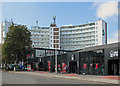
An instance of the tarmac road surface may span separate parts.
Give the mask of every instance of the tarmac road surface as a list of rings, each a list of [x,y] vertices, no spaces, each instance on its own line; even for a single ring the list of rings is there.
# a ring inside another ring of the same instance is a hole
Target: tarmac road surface
[[[65,85],[70,84],[85,84],[83,86],[85,85],[90,86],[100,86],[98,85],[103,86],[119,86],[117,85],[112,84],[108,85],[110,84],[101,83],[93,82],[82,80],[73,80],[65,79],[55,78],[47,77],[36,75],[32,74],[34,75],[30,74],[32,75],[28,74],[24,74],[16,73],[6,72],[2,72],[2,84],[34,84],[32,85],[39,84],[67,84]]]

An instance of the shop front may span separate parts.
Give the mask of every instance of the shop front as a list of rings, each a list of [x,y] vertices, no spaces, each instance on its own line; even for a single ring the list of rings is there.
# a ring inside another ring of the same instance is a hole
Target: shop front
[[[118,43],[114,43],[112,44],[104,45],[92,47],[87,48],[80,50],[76,50],[71,53],[68,54],[68,69],[69,69],[68,73],[74,73],[86,75],[120,75],[120,60],[118,51],[119,53],[120,49],[120,46],[119,48]]]
[[[67,61],[68,65],[68,73],[78,73],[79,75],[79,53],[77,52],[72,52],[74,53],[69,53],[68,56],[68,63]]]
[[[108,75],[119,75],[119,59],[109,59],[108,62]]]
[[[116,45],[112,45],[109,47],[105,48],[105,65],[106,63],[105,67],[105,71],[106,69],[105,75],[119,75],[120,73],[119,69],[120,71],[120,62],[119,53],[118,53],[120,48],[119,47],[117,43]]]
[[[89,51],[85,51],[78,53],[80,54],[80,58],[79,56],[80,60],[79,59],[80,66],[80,74],[84,74],[95,75],[103,75],[104,73],[104,50],[102,49],[98,49],[96,50]]]
[[[119,54],[120,46],[119,48],[118,43],[113,43],[115,44],[111,44],[98,46],[91,47],[79,50],[72,51],[58,50],[57,53],[57,65],[58,73],[72,73],[88,75],[120,75],[120,61]],[[33,50],[34,53],[30,54],[32,55],[26,55],[30,58],[27,58],[27,62],[31,63],[31,68],[33,68],[40,71],[44,71],[55,72],[55,50],[51,49],[42,49],[38,48]],[[32,64],[36,64],[38,66],[34,67],[32,66]]]

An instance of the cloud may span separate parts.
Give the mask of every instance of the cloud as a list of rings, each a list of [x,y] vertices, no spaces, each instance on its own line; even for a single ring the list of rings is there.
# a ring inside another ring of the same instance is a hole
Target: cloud
[[[100,4],[100,2],[96,2],[92,4],[91,8],[93,8]]]
[[[93,3],[92,7],[96,7],[94,6],[98,5],[96,13],[96,16],[103,19],[106,19],[110,17],[118,14],[118,2],[106,2],[102,3],[98,4],[100,3]]]
[[[114,33],[112,38],[108,38],[108,44],[119,42],[120,42],[119,37],[120,39],[120,33],[119,35],[120,31],[119,29],[118,31],[115,32],[117,33]]]

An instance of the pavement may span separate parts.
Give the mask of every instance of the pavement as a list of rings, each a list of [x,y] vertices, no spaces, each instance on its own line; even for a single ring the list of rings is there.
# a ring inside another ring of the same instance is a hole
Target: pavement
[[[15,71],[10,71],[8,72],[15,73],[25,74],[32,75],[36,75],[37,76],[38,75],[51,78],[59,78],[63,79],[76,80],[85,80],[89,81],[102,83],[111,84],[120,84],[120,76],[107,76],[93,75],[85,75],[71,74],[65,74],[57,73],[59,74],[52,73],[41,71],[21,71],[13,72]]]

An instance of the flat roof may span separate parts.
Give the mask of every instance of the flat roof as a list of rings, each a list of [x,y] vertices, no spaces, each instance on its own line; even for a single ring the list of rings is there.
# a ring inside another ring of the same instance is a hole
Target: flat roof
[[[120,43],[120,42],[118,42],[116,43],[108,44],[96,46],[86,48],[82,49],[73,50],[72,52],[80,52],[89,51],[102,49],[113,47],[118,47],[118,46]]]
[[[55,49],[51,49],[45,48],[31,48],[33,49],[44,50],[48,50],[55,51]],[[63,50],[57,49],[57,51],[62,51],[69,52],[73,52],[70,50]]]
[[[82,49],[72,50],[63,50],[57,49],[57,51],[71,52],[82,52],[89,51],[98,50],[108,48],[112,47],[110,48],[115,47],[119,47],[120,50],[119,44],[120,46],[120,42],[118,42],[116,43],[108,44],[96,46],[86,48]],[[48,50],[55,51],[55,49],[41,48],[31,48],[33,49],[44,50]]]

